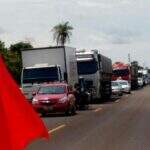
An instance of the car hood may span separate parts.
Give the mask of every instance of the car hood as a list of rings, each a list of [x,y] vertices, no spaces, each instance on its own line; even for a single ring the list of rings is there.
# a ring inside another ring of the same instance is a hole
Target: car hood
[[[41,95],[37,95],[34,97],[40,101],[51,100],[58,100],[66,96],[66,94],[39,94]]]
[[[116,86],[112,86],[112,90],[120,90],[120,88]]]
[[[130,86],[126,85],[122,85],[122,88],[130,88]]]

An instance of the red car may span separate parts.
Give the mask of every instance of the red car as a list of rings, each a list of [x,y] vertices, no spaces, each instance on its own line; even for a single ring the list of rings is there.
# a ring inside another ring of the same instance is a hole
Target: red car
[[[71,93],[74,93],[68,89],[70,89],[68,85],[65,83],[54,83],[50,84],[47,84],[41,85],[34,98],[33,99],[32,104],[35,110],[43,115],[44,115],[51,112],[63,112],[67,115],[74,115],[76,112],[75,100],[75,96]]]

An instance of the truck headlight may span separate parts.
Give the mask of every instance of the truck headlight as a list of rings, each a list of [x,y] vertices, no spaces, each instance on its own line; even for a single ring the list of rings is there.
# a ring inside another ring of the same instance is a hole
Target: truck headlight
[[[67,100],[67,96],[64,97],[60,99],[59,98],[59,103],[65,103]]]
[[[39,102],[37,98],[33,98],[32,103],[33,104],[38,104]]]

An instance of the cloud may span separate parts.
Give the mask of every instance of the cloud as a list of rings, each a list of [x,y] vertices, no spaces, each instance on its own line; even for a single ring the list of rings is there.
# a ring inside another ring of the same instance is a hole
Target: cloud
[[[5,31],[4,29],[0,27],[0,35],[6,32]]]
[[[1,21],[0,36],[4,39],[7,44],[17,41],[23,40],[27,37],[29,37],[25,39],[32,41],[35,46],[41,46],[54,45],[52,37],[52,33],[49,31],[58,23],[64,21],[69,21],[74,28],[73,35],[71,38],[71,43],[68,45],[80,48],[101,48],[106,50],[113,59],[117,59],[118,56],[124,60],[125,60],[125,56],[130,52],[125,49],[137,49],[136,56],[137,60],[139,56],[139,58],[149,62],[148,56],[142,52],[146,49],[150,49],[149,43],[150,35],[150,29],[149,31],[150,23],[150,15],[149,11],[150,1],[146,0],[0,0],[0,15]],[[5,33],[4,29],[10,33]]]

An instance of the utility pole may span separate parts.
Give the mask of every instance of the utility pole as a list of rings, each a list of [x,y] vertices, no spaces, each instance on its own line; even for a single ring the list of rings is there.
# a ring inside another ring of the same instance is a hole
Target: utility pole
[[[129,52],[128,54],[128,62],[130,65],[131,61],[131,57]]]

